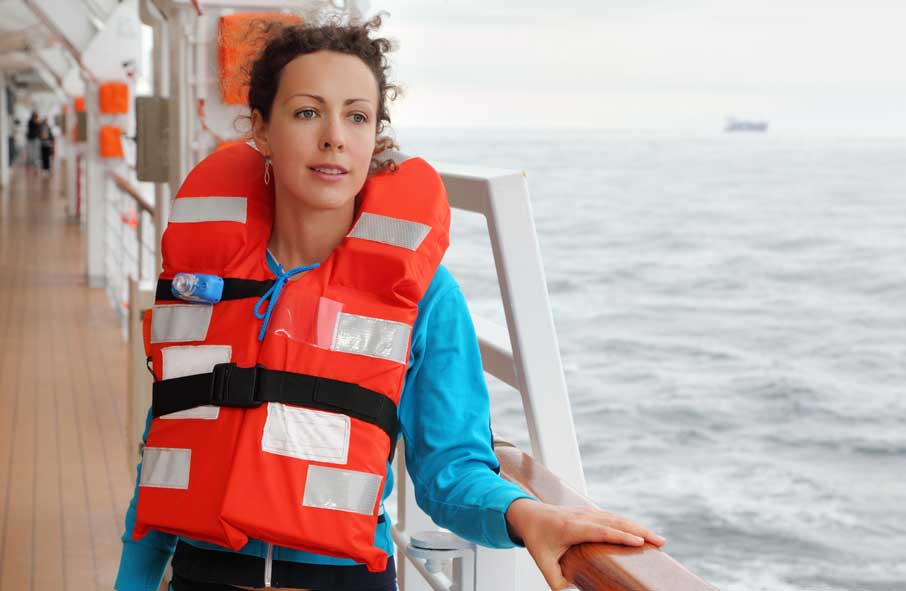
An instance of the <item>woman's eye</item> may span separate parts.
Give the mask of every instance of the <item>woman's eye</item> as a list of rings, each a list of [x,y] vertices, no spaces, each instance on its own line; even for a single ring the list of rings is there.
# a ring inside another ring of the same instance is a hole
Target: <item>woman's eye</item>
[[[367,117],[364,114],[360,113],[354,113],[352,116],[355,122],[358,123],[363,123],[367,121]]]
[[[296,113],[296,117],[304,119],[309,119],[313,118],[316,113],[313,109],[302,109]]]

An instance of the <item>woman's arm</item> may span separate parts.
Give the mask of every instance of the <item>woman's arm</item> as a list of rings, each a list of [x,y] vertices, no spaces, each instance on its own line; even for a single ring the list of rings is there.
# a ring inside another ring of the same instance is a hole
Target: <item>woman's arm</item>
[[[412,362],[408,371],[399,410],[402,434],[405,440],[407,469],[413,481],[417,503],[439,525],[470,541],[489,547],[504,548],[515,546],[507,532],[506,512],[513,500],[531,497],[519,487],[500,478],[495,471],[500,468],[493,451],[489,417],[489,401],[476,337],[464,296],[449,271],[441,265],[419,307],[419,315],[413,331]]]
[[[117,591],[156,591],[176,544],[176,536],[171,535],[152,530],[140,540],[134,542],[132,535],[135,523],[139,481],[141,470],[141,461],[137,466],[137,473],[134,494],[130,502],[125,519],[125,528],[122,538],[123,546],[117,578],[114,586]],[[146,425],[142,440],[146,440],[152,417],[150,408],[146,420]]]
[[[449,272],[442,265],[422,303],[413,333],[412,359],[400,405],[400,417],[406,445],[407,468],[413,480],[417,503],[436,523],[473,542],[490,547],[510,547],[523,542],[552,589],[568,587],[559,565],[559,558],[573,545],[584,542],[603,542],[639,546],[646,540],[659,546],[666,541],[642,526],[612,513],[585,507],[560,507],[540,502],[517,486],[498,477],[499,464],[494,453],[489,421],[489,399],[475,331],[463,294]]]

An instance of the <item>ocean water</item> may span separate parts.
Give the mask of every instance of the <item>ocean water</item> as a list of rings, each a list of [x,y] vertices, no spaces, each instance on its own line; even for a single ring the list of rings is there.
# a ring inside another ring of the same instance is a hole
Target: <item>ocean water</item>
[[[760,135],[701,136],[565,131],[398,130],[402,150],[439,162],[471,163],[526,171],[570,398],[591,496],[601,506],[636,519],[669,538],[665,550],[708,581],[727,591],[906,591],[906,140],[814,139]],[[505,322],[482,217],[456,212],[453,223],[453,246],[445,261],[463,287],[474,313]],[[503,384],[490,383],[495,433],[526,448],[528,444],[519,396]]]

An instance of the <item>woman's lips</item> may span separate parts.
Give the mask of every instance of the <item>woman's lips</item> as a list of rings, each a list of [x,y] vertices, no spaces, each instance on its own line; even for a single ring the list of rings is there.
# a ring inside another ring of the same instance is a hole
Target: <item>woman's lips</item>
[[[338,182],[342,180],[348,173],[344,171],[337,173],[329,173],[320,171],[310,167],[309,169],[314,175],[316,177],[326,182]],[[333,170],[339,170],[338,168]]]

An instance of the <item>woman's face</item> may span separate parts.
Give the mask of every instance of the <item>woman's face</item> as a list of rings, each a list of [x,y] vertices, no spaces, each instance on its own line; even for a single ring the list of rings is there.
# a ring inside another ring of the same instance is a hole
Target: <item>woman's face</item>
[[[257,111],[253,115],[254,136],[259,149],[271,158],[277,190],[303,202],[312,209],[333,209],[342,206],[357,195],[366,180],[375,145],[378,90],[376,79],[366,64],[356,56],[329,51],[319,51],[297,57],[284,67],[272,108],[270,121],[265,123]]]

